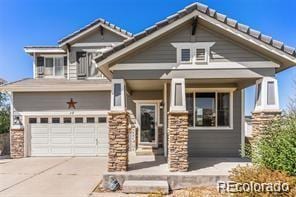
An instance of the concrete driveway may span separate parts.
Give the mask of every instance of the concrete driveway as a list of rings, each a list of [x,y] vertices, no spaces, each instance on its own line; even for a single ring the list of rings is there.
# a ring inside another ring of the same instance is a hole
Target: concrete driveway
[[[58,197],[81,197],[88,196],[100,181],[105,170],[106,170],[107,158],[97,157],[30,157],[32,158],[14,159],[16,160],[8,159],[0,160],[0,196],[7,197],[53,197],[57,196]]]

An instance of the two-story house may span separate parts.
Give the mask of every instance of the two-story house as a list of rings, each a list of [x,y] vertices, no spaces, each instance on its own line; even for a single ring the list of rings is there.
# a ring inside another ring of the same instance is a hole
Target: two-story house
[[[253,129],[258,133],[267,119],[271,119],[280,113],[277,81],[274,75],[296,64],[296,50],[271,37],[238,22],[202,4],[194,3],[139,33],[133,35],[101,19],[96,21],[60,40],[56,47],[25,47],[25,51],[33,58],[33,79],[25,79],[2,86],[3,90],[10,92],[12,99],[12,111],[11,148],[13,157],[38,156],[109,155],[108,171],[128,170],[128,153],[143,154],[153,153],[163,155],[168,159],[170,171],[187,171],[190,157],[206,156],[211,157],[239,157],[245,144],[244,121],[244,89],[252,85],[256,85],[256,105],[253,115]]]

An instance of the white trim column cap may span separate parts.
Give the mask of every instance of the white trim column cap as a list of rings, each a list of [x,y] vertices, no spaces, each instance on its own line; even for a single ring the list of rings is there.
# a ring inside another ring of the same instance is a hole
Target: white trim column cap
[[[126,102],[125,87],[125,83],[124,79],[112,79],[112,83],[111,100],[111,111],[125,111],[126,109]],[[120,87],[120,91],[118,92],[116,92],[118,87]],[[117,102],[119,103],[116,103]]]
[[[170,112],[182,112],[186,111],[186,105],[185,88],[185,79],[183,78],[174,78],[171,80],[171,84],[170,99],[171,97],[170,106]],[[181,101],[180,104],[177,104],[176,95],[179,94],[180,94],[180,91],[178,94],[176,91],[177,86],[175,86],[179,84],[181,84]]]
[[[255,107],[254,112],[275,111],[281,111],[279,104],[279,100],[278,85],[277,79],[273,77],[264,77],[256,81],[256,86],[255,103]]]

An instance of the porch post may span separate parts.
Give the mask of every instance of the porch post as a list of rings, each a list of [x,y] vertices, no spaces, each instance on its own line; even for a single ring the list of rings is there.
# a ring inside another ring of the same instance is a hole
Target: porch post
[[[171,99],[170,106],[170,111],[168,114],[168,165],[170,171],[188,171],[188,112],[186,111],[185,88],[185,79],[172,79],[170,95]]]
[[[111,110],[108,114],[109,136],[109,143],[108,166],[108,172],[121,171],[128,171],[128,115],[126,109],[125,87],[125,83],[123,79],[112,79],[111,103]]]
[[[256,85],[256,89],[255,108],[253,113],[252,114],[252,138],[255,139],[258,137],[267,126],[270,122],[271,121],[277,118],[281,115],[281,111],[279,105],[278,85],[277,80],[273,77],[264,77],[261,79],[257,80]]]

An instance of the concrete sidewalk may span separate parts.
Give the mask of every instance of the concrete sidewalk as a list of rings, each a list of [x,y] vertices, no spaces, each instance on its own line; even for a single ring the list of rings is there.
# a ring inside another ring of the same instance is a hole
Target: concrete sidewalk
[[[88,196],[101,179],[103,174],[106,169],[107,159],[100,157],[45,157],[43,158],[39,157],[26,158],[13,160],[9,159],[0,160],[0,196],[15,197],[38,197],[42,196],[47,197],[51,197],[55,196],[60,197],[77,197],[81,197]]]

